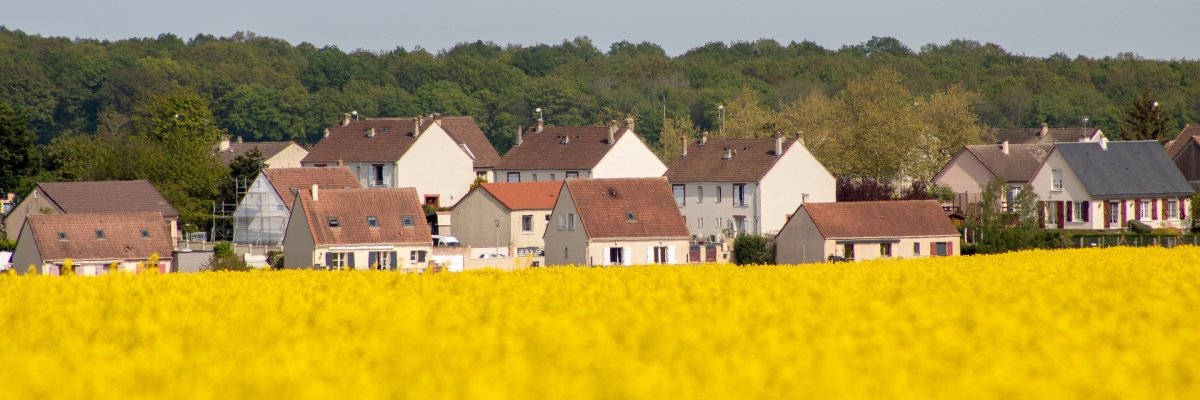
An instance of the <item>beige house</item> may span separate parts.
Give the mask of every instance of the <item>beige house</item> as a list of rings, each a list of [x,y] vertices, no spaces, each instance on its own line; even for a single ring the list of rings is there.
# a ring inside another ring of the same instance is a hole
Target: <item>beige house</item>
[[[157,268],[159,272],[169,272],[172,259],[173,244],[168,227],[160,213],[77,213],[46,215],[30,215],[21,229],[16,250],[13,255],[13,267],[19,273],[27,273],[30,266],[37,267],[40,274],[59,275],[67,259],[71,260],[75,275],[98,275],[108,273],[114,265],[122,271],[129,272],[137,271],[140,263],[144,269],[151,258],[157,257],[157,262],[148,268]]]
[[[239,136],[235,142],[231,142],[228,137],[223,137],[216,145],[217,154],[225,166],[229,166],[237,157],[248,153],[255,148],[259,149],[267,168],[296,168],[301,167],[301,162],[308,154],[307,150],[291,141],[257,142],[243,142]]]
[[[634,131],[634,122],[629,118],[624,126],[618,126],[615,121],[606,127],[544,127],[540,121],[536,127],[525,132],[518,132],[514,145],[496,166],[496,180],[504,182],[523,182],[558,181],[574,178],[602,178],[659,177],[668,169]]]
[[[675,264],[687,262],[687,247],[689,243],[689,233],[677,206],[673,202],[667,178],[612,178],[608,179],[571,179],[564,183],[558,196],[545,237],[546,248],[545,253],[547,265],[580,265],[595,266],[661,264]]]
[[[24,225],[26,217],[32,215],[83,213],[128,213],[147,212],[160,214],[169,228],[170,238],[174,241],[177,237],[179,214],[152,184],[146,180],[130,180],[126,181],[63,182],[50,182],[40,183],[6,216],[5,227],[11,238]]]
[[[992,180],[999,179],[1005,183],[1005,194],[1002,198],[1002,206],[1009,210],[1021,188],[1028,185],[1034,174],[1051,150],[1053,144],[1012,144],[1007,141],[991,145],[967,145],[946,164],[934,177],[933,183],[949,187],[957,196],[955,205],[960,207],[979,201],[981,193]]]
[[[481,185],[468,194],[452,211],[452,230],[461,244],[477,248],[500,248],[504,256],[519,257],[528,255],[539,256],[543,253],[545,232],[563,182],[522,182],[518,183],[490,183]]]
[[[858,261],[885,258],[911,258],[958,255],[960,251],[960,236],[953,223],[935,200],[915,200],[911,201],[879,201],[824,203],[804,203],[775,238],[776,261],[781,264],[794,264],[820,262],[828,260]]]
[[[836,180],[806,148],[802,140],[779,137],[772,139],[708,139],[705,133],[696,141],[684,141],[680,157],[672,163],[665,175],[671,183],[675,202],[684,216],[692,235],[700,242],[722,242],[739,234],[775,234],[782,228],[790,214],[803,202],[832,202],[836,200]]]
[[[1046,228],[1099,230],[1126,228],[1129,220],[1138,220],[1154,228],[1185,228],[1190,197],[1194,192],[1188,182],[1157,141],[1102,141],[1098,142],[1058,143],[1031,179],[1031,186],[1042,202],[1043,223]]]
[[[288,224],[284,241],[284,264],[289,268],[368,269],[414,271],[424,269],[431,260],[432,241],[431,232],[414,188],[349,189],[322,189],[315,185],[309,189],[300,191],[296,198]]]
[[[302,161],[303,167],[323,167],[346,166],[357,176],[364,188],[382,188],[413,187],[425,204],[441,207],[452,207],[466,194],[477,177],[491,179],[491,169],[499,160],[499,155],[471,117],[444,117],[436,115],[412,118],[377,118],[353,120],[347,116],[341,123],[327,129],[325,137],[313,147]]]

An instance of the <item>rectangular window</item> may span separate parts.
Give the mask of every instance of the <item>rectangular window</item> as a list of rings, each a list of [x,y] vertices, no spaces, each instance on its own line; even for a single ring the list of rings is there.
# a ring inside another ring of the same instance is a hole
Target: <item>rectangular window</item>
[[[949,242],[937,242],[935,246],[935,255],[940,256],[946,256],[950,255],[949,252]]]
[[[538,180],[538,175],[537,173],[533,173],[532,175],[531,173],[531,181],[533,182],[537,182]]]
[[[1109,202],[1109,208],[1107,218],[1108,224],[1111,226],[1115,226],[1119,224],[1119,218],[1120,212],[1121,202]]]
[[[677,204],[681,207],[685,206],[685,200],[686,192],[685,185],[680,184],[672,185],[673,194]]]
[[[1053,201],[1049,202],[1046,202],[1046,213],[1045,213],[1048,225],[1056,225],[1058,222],[1058,202]]]
[[[559,231],[565,230],[566,228],[566,215],[564,214],[559,214],[558,217],[558,222],[557,226]]]
[[[565,177],[566,179],[570,179],[579,178],[579,172],[577,171],[566,171],[565,173]]]
[[[921,251],[920,244],[921,243],[915,242],[913,244],[913,253],[916,257],[917,256],[921,255]]]
[[[1063,174],[1061,169],[1052,169],[1052,191],[1063,191]]]
[[[427,251],[421,250],[415,250],[410,252],[410,263],[416,264],[417,263],[424,263],[427,255]]]
[[[891,243],[881,243],[880,246],[880,256],[883,257],[892,257]]]
[[[568,230],[574,231],[576,228],[576,218],[575,214],[571,213],[570,212],[567,216],[567,226]]]
[[[550,176],[550,181],[556,181],[556,175],[555,173],[551,173]]]
[[[376,216],[368,216],[367,219],[367,225],[370,227],[378,227],[379,225],[378,220]]]
[[[402,218],[402,222],[405,227],[411,227],[414,225],[414,221],[413,217],[408,215],[404,215]]]
[[[369,267],[376,270],[388,270],[391,263],[391,252],[385,251],[377,251],[369,253],[369,256],[372,261],[372,263]]]
[[[704,226],[704,221],[703,217],[697,217],[697,225],[696,223],[697,228],[703,228]]]
[[[653,263],[658,264],[664,264],[669,262],[668,253],[668,248],[665,246],[659,246],[657,247],[653,247],[653,252],[652,257]]]
[[[533,215],[522,215],[522,231],[529,233],[533,232]]]
[[[715,195],[716,197],[715,202],[717,203],[721,203],[723,199],[723,187],[721,186],[716,186],[716,190]]]
[[[1015,212],[1015,207],[1016,199],[1021,189],[1021,186],[1010,186],[1006,193],[1006,201],[1005,210],[1010,213]]]
[[[372,186],[384,186],[384,164],[372,164]]]
[[[1151,208],[1151,204],[1150,200],[1140,200],[1140,208],[1138,218],[1141,220],[1148,220],[1152,217],[1150,217],[1152,209]]]
[[[697,203],[702,203],[704,198],[704,193],[703,186],[697,186]]]
[[[507,175],[507,182],[520,182],[520,173],[518,172],[508,172]]]
[[[843,258],[847,260],[853,260],[855,257],[854,244],[850,243],[843,244]]]
[[[733,205],[739,207],[746,206],[745,184],[733,184]]]
[[[98,240],[102,240],[106,239],[105,233],[104,230],[100,229],[102,230],[97,230],[95,231],[96,237]]]
[[[1167,212],[1166,219],[1175,220],[1180,219],[1179,206],[1179,200],[1167,200]]]
[[[349,262],[349,253],[345,252],[335,252],[330,254],[329,258],[331,264],[327,266],[330,269],[342,269],[350,267]]]
[[[610,247],[609,250],[609,265],[625,265],[625,255],[622,247]]]
[[[141,230],[141,237],[144,238],[150,238],[151,236],[150,232],[147,230]]]

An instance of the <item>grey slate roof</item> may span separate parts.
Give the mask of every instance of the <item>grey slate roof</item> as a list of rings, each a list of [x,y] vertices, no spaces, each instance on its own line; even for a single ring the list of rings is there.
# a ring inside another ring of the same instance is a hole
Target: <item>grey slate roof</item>
[[[1107,150],[1102,149],[1100,143],[1060,143],[1055,145],[1055,151],[1060,152],[1070,167],[1082,182],[1089,193],[1095,198],[1126,198],[1132,196],[1159,197],[1190,196],[1194,191],[1179,170],[1167,156],[1162,146],[1156,141],[1124,141],[1107,143]]]

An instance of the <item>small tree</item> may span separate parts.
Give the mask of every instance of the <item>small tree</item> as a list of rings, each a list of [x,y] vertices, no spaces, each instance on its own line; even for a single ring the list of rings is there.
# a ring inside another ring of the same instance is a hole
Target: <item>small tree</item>
[[[737,265],[760,264],[774,264],[773,247],[769,239],[760,235],[739,235],[734,242],[733,251],[734,261]]]
[[[1127,140],[1157,140],[1161,142],[1166,142],[1165,134],[1168,130],[1168,121],[1158,104],[1149,93],[1144,91],[1139,93],[1125,113],[1123,120],[1121,121],[1122,137]]]
[[[836,201],[841,202],[893,200],[893,196],[896,192],[895,188],[890,181],[882,181],[871,178],[857,178],[846,176],[842,176],[837,179],[836,188]]]

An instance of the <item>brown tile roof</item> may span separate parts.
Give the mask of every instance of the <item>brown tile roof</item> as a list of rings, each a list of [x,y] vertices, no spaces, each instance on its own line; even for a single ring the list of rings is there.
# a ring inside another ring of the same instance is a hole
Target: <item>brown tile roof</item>
[[[38,187],[42,193],[64,213],[90,213],[157,212],[168,218],[176,218],[180,215],[152,184],[145,180],[123,181],[59,182],[38,183]]]
[[[800,208],[807,212],[823,236],[827,239],[900,237],[956,236],[958,232],[950,219],[935,200],[913,200],[911,201],[878,201],[822,203],[805,203]]]
[[[1053,146],[1048,144],[1009,144],[1009,154],[1004,154],[1001,145],[969,145],[964,149],[973,155],[994,175],[1008,182],[1026,182],[1030,181],[1042,163],[1048,155]]]
[[[413,118],[371,118],[350,121],[349,125],[337,124],[328,128],[329,135],[318,142],[304,159],[304,163],[323,163],[334,164],[340,160],[347,162],[388,162],[398,160],[404,155],[416,140],[413,136],[414,124]],[[458,143],[466,146],[474,157],[476,167],[488,167],[495,164],[499,159],[498,154],[471,117],[467,116],[442,117],[442,128]],[[424,132],[435,120],[430,117],[423,117],[420,130]],[[377,131],[375,137],[368,137],[368,131],[373,128]]]
[[[996,142],[1007,140],[1012,144],[1049,144],[1067,142],[1078,142],[1081,135],[1093,136],[1100,128],[1047,128],[1047,132],[1044,136],[1040,134],[1042,128],[1022,128],[1018,129],[1006,129],[994,131],[995,139]]]
[[[672,194],[667,178],[654,178],[576,179],[566,180],[565,184],[589,238],[689,238],[690,234]],[[628,212],[633,212],[633,221],[628,220]]]
[[[1172,159],[1190,143],[1196,143],[1200,146],[1200,125],[1194,126],[1189,124],[1184,127],[1176,138],[1170,142],[1166,148],[1167,156]]]
[[[552,182],[524,182],[502,183],[489,183],[479,186],[511,210],[548,210],[553,209],[562,187],[562,181],[554,181]]]
[[[414,188],[384,188],[358,189],[340,189],[318,190],[318,200],[314,201],[309,190],[301,191],[299,197],[308,221],[309,228],[317,245],[392,244],[431,244],[431,230],[426,221],[424,211]],[[379,227],[368,227],[368,216],[376,217]],[[329,227],[329,217],[338,218],[338,227]],[[403,216],[412,217],[412,226],[404,227]]]
[[[173,249],[169,228],[160,213],[72,213],[49,215],[29,215],[27,222],[38,250],[43,260],[62,260],[68,258],[80,260],[115,260],[148,259],[152,253],[158,253],[160,259],[171,259]],[[103,230],[104,240],[97,237],[97,230]],[[143,229],[149,234],[148,238],[142,236]],[[65,240],[60,239],[59,233],[67,235]]]
[[[664,175],[673,183],[686,182],[756,182],[762,179],[780,158],[774,154],[775,138],[765,139],[710,139],[702,147],[697,140],[688,146],[687,155],[676,159]],[[798,142],[794,139],[785,139],[783,146],[785,154]],[[726,148],[733,150],[731,159],[723,159]]]
[[[294,143],[290,141],[281,141],[277,142],[239,142],[229,143],[230,148],[217,152],[224,165],[228,166],[233,162],[236,157],[247,153],[257,147],[262,154],[264,161],[279,153]]]
[[[316,184],[323,189],[348,188],[361,188],[361,183],[347,167],[330,167],[328,168],[283,168],[262,170],[264,174],[289,210],[294,206],[295,196],[291,190],[304,191],[311,190],[311,185]]]
[[[593,168],[608,152],[613,147],[607,142],[608,126],[599,127],[545,127],[542,132],[536,133],[532,129],[523,133],[523,143],[512,147],[497,165],[495,169],[506,170],[588,170]],[[618,140],[629,130],[622,126],[613,137]]]

